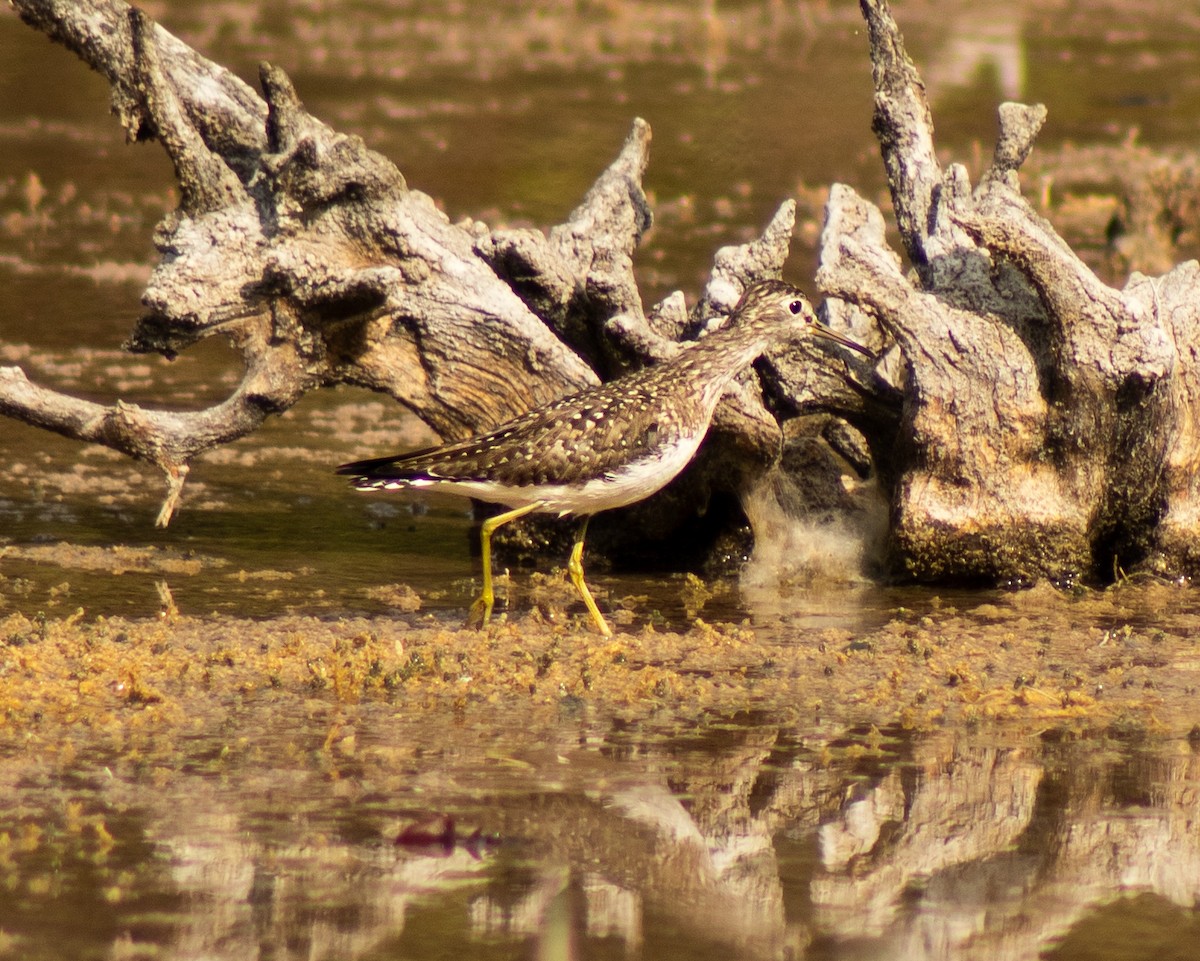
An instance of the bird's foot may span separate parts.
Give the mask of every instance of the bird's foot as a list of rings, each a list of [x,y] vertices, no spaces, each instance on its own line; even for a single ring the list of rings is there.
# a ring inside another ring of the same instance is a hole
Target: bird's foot
[[[487,626],[490,621],[493,605],[493,600],[481,596],[474,602],[469,610],[464,626],[465,629],[472,629],[481,630]]]
[[[613,633],[607,622],[603,616],[597,609],[591,611],[593,623],[601,635],[605,637],[611,637]]]

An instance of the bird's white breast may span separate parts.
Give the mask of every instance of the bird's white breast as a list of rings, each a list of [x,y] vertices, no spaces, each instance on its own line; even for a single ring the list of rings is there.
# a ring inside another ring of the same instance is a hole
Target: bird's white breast
[[[574,485],[569,497],[572,502],[584,501],[588,506],[573,506],[562,509],[552,507],[548,496],[543,496],[547,503],[547,509],[580,514],[588,514],[623,506],[639,501],[658,491],[678,475],[694,456],[703,435],[680,437],[676,443],[659,448],[653,453],[608,473],[602,478],[589,480],[580,485]]]
[[[634,503],[658,491],[683,470],[698,449],[703,434],[680,437],[676,443],[658,448],[655,452],[595,478],[571,484],[553,484],[506,487],[479,481],[426,479],[377,484],[375,489],[421,489],[453,493],[515,508],[541,502],[537,512],[544,513],[588,515]]]

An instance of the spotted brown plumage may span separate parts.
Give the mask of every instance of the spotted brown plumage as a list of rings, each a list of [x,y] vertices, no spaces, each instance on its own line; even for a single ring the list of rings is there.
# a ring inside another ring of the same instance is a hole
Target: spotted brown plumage
[[[365,460],[339,466],[337,472],[352,476],[357,490],[429,489],[457,493],[511,508],[482,524],[484,593],[472,608],[471,622],[488,623],[493,603],[489,540],[496,527],[527,513],[575,514],[583,518],[567,569],[600,632],[611,634],[584,581],[581,557],[588,519],[595,513],[637,502],[661,489],[689,463],[707,432],[717,403],[734,377],[773,343],[789,335],[823,337],[868,354],[865,349],[821,325],[801,290],[773,279],[748,287],[725,326],[687,347],[670,360],[562,398],[471,439],[401,455]]]
[[[433,481],[489,483],[506,489],[552,484],[574,485],[616,471],[633,461],[654,456],[663,447],[677,442],[681,434],[703,417],[696,402],[683,402],[665,410],[661,401],[661,375],[651,379],[640,375],[662,372],[663,366],[648,368],[615,381],[568,396],[515,419],[492,432],[457,443],[345,465],[337,471],[355,475],[357,489],[390,489]]]

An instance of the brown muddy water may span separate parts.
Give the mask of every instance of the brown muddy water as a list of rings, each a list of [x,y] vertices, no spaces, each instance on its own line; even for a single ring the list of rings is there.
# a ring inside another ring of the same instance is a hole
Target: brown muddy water
[[[948,592],[873,585],[859,577],[860,541],[771,517],[746,573],[729,581],[597,572],[591,577],[619,632],[610,642],[589,633],[560,577],[515,570],[503,593],[510,618],[483,635],[455,629],[476,587],[470,518],[458,500],[369,499],[350,493],[330,469],[346,459],[426,443],[431,436],[384,398],[329,390],[193,467],[182,511],[166,532],[152,528],[161,482],[119,458],[3,420],[0,435],[0,958],[779,958],[1182,959],[1200,956],[1200,598],[1191,586],[1124,582],[1106,592]],[[810,289],[823,185],[841,179],[872,195],[883,186],[870,126],[871,91],[864,35],[854,3],[418,2],[170,2],[144,7],[198,49],[252,81],[259,58],[286,68],[312,112],[384,153],[452,216],[545,227],[565,217],[641,115],[655,130],[647,184],[658,219],[637,259],[646,302],[679,287],[694,297],[717,246],[753,237],[784,197],[798,197],[802,215],[788,277]],[[175,200],[169,165],[155,146],[128,148],[108,113],[105,84],[6,10],[0,11],[0,364],[19,364],[37,381],[93,398],[194,408],[223,398],[237,380],[236,358],[216,343],[172,362],[122,354],[152,262],[151,229]],[[1200,11],[1193,3],[1084,1],[1034,4],[898,3],[895,10],[933,98],[940,149],[976,168],[988,153],[999,99],[1045,101],[1051,113],[1041,144],[1139,142],[1178,149],[1200,140]]]

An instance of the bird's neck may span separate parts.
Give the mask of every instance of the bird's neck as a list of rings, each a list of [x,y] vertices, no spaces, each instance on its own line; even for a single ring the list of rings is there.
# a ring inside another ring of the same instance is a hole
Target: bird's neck
[[[693,396],[701,397],[707,410],[713,410],[728,386],[741,371],[765,351],[776,338],[761,330],[735,326],[722,328],[713,332],[679,355],[676,362],[683,368],[678,375],[692,381]]]

